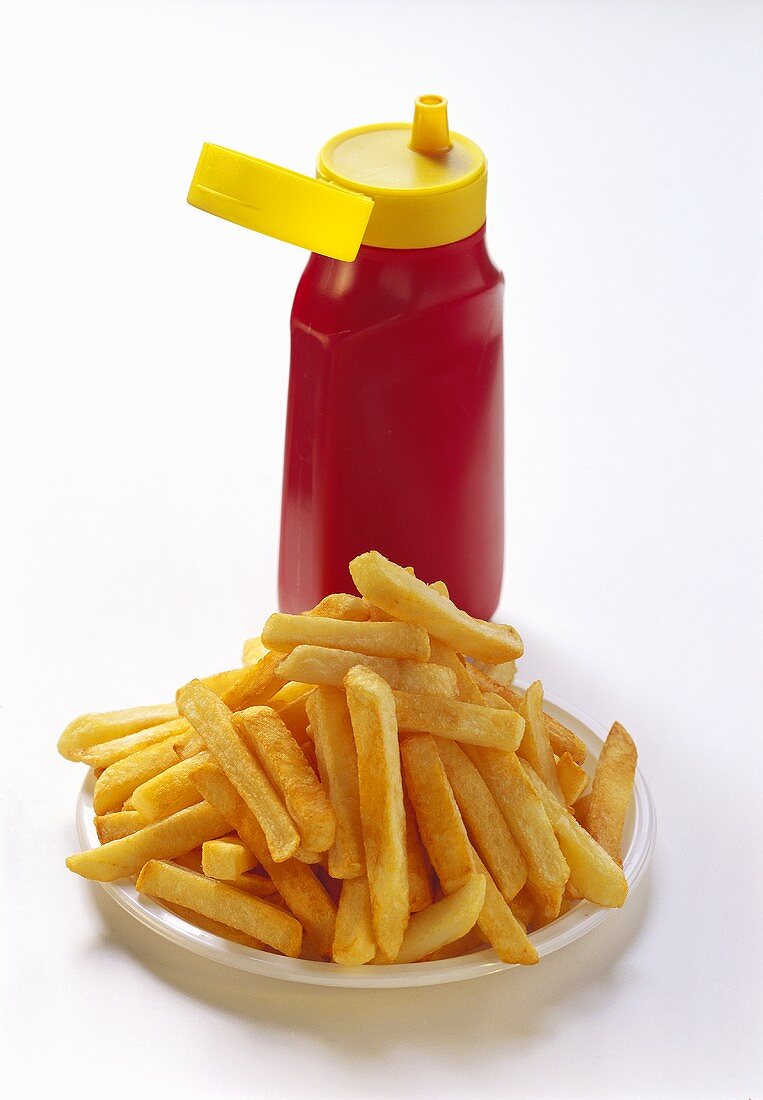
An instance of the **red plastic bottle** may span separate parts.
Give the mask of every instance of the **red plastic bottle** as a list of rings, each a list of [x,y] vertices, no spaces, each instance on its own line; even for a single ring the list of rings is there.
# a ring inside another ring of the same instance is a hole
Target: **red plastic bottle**
[[[502,276],[489,259],[484,235],[487,173],[483,152],[468,138],[449,130],[446,101],[437,95],[417,98],[413,123],[374,124],[339,133],[320,149],[316,180],[216,145],[204,145],[188,196],[190,204],[247,227],[307,248],[313,253],[297,289],[291,320],[292,345],[284,469],[279,586],[280,607],[293,613],[308,609],[329,593],[351,589],[348,561],[371,548],[413,568],[424,581],[444,580],[455,602],[478,618],[491,618],[500,596],[503,554]]]
[[[413,249],[362,247],[353,263],[312,255],[298,287],[291,316],[292,347],[284,467],[279,588],[280,608],[293,613],[311,607],[329,592],[346,591],[351,584],[346,563],[357,554],[374,548],[398,563],[411,565],[424,580],[444,579],[456,604],[485,620],[494,613],[500,595],[503,557],[503,420],[502,341],[503,278],[487,254],[484,226],[466,238],[440,247]]]

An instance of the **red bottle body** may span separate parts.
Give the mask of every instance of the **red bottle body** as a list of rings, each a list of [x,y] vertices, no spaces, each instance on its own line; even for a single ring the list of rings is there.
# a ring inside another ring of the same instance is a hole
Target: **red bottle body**
[[[502,354],[503,278],[488,256],[483,227],[471,237],[441,247],[409,250],[363,247],[352,264],[312,254],[298,286],[291,316],[291,362],[286,432],[280,549],[279,600],[282,611],[297,612],[310,608],[329,592],[353,590],[347,564],[356,555],[373,548],[402,565],[412,565],[421,579],[446,581],[454,601],[475,616],[490,619],[499,600],[503,561],[503,409]]]

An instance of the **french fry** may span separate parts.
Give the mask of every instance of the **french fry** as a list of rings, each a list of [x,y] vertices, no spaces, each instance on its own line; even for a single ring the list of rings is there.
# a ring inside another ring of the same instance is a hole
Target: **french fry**
[[[409,918],[408,878],[405,839],[405,818],[395,704],[389,686],[371,671],[358,666],[347,673],[345,684],[357,755],[361,818],[376,943],[382,955],[393,961],[401,947]]]
[[[412,913],[418,912],[430,906],[433,900],[432,887],[432,868],[419,834],[414,811],[407,793],[404,788],[404,802],[406,825],[406,848],[409,890],[409,906]]]
[[[525,965],[533,965],[539,961],[537,951],[528,938],[525,930],[502,895],[489,872],[474,849],[472,853],[477,871],[483,876],[486,884],[484,902],[478,918],[478,926],[483,935],[503,962]]]
[[[487,664],[478,660],[473,660],[472,664],[476,665],[482,672],[493,680],[506,687],[510,687],[514,680],[516,673],[516,664],[513,660],[497,664]]]
[[[279,903],[275,885],[269,877],[253,872],[246,872],[227,881],[235,887],[258,897],[267,898],[274,904]]]
[[[167,818],[154,822],[127,836],[108,842],[100,847],[70,856],[66,861],[67,867],[83,877],[100,881],[110,881],[136,874],[147,861],[154,859],[171,859],[229,831],[229,824],[219,812],[205,802],[200,802]]]
[[[510,907],[517,920],[522,924],[525,929],[529,927],[536,909],[536,903],[530,888],[526,885],[516,896],[510,903]]]
[[[137,831],[146,823],[136,810],[122,810],[103,815],[95,815],[94,822],[100,844],[104,844],[112,840],[120,839]]]
[[[179,743],[191,736],[186,719],[177,718],[170,721],[159,724],[137,732],[94,745],[82,751],[77,757],[78,761],[94,769],[105,769],[110,765],[131,755],[137,751],[163,740],[171,738]]]
[[[414,810],[420,836],[436,874],[446,894],[452,893],[464,886],[474,872],[474,862],[468,836],[433,737],[424,733],[403,739],[400,746],[406,789]]]
[[[239,678],[220,695],[221,700],[233,712],[257,705],[264,705],[283,685],[275,674],[279,661],[279,655],[269,652],[254,664],[245,666],[241,671]]]
[[[541,682],[536,679],[528,688],[518,710],[525,719],[525,731],[521,742],[517,751],[517,755],[528,761],[552,793],[563,804],[564,798],[558,777],[554,758],[544,721],[543,708],[543,688]]]
[[[278,667],[278,674],[282,679],[307,684],[341,688],[348,670],[358,664],[371,669],[393,686],[397,686],[399,679],[399,663],[395,658],[374,657],[354,651],[315,645],[298,645],[282,659]]]
[[[263,900],[239,890],[227,883],[220,882],[165,861],[151,860],[143,867],[136,884],[137,891],[192,910],[207,918],[236,929],[263,942],[289,957],[298,957],[302,942],[302,927],[294,917]]]
[[[311,686],[303,683],[291,682],[286,682],[270,699],[267,705],[280,714],[289,707],[296,702],[303,701],[307,693],[311,690]]]
[[[397,960],[398,964],[416,962],[467,934],[474,926],[483,907],[485,897],[486,881],[482,875],[472,874],[461,888],[423,910],[411,916]]]
[[[570,885],[584,898],[604,907],[620,907],[624,904],[628,890],[627,882],[620,866],[554,797],[542,781],[528,764],[523,764],[526,773],[540,799],[553,827],[570,870]]]
[[[477,705],[484,705],[481,693],[474,683],[462,660],[450,646],[436,638],[430,636],[430,660],[434,663],[446,667],[452,672],[456,679],[458,698],[465,702]]]
[[[337,914],[336,928],[332,952],[333,961],[344,966],[358,966],[372,961],[376,951],[373,928],[371,901],[368,881],[365,876],[343,881]]]
[[[559,782],[563,795],[565,805],[571,807],[576,803],[588,784],[588,775],[580,765],[576,764],[568,752],[564,752],[556,763],[556,769]]]
[[[458,694],[458,686],[455,673],[450,669],[433,663],[427,664],[405,661],[399,661],[398,689],[406,692],[455,698]]]
[[[191,774],[198,762],[198,755],[186,760],[176,762],[160,773],[144,782],[134,789],[130,797],[131,804],[142,816],[146,822],[166,817],[199,801],[201,796],[191,779]]]
[[[245,640],[242,651],[242,663],[246,666],[255,664],[268,654],[268,650],[263,644],[260,636],[256,636]]]
[[[299,831],[302,846],[312,852],[327,851],[335,841],[336,821],[332,806],[326,793],[291,733],[273,710],[265,707],[253,707],[234,715],[234,725],[246,743],[257,755],[271,782],[280,794]]]
[[[472,843],[484,861],[507,903],[511,902],[527,880],[527,867],[525,859],[515,840],[488,787],[478,770],[461,748],[454,742],[438,738],[436,742],[437,750]]]
[[[526,860],[529,884],[535,888],[540,896],[548,899],[550,905],[560,904],[563,891],[570,872],[540,798],[524,771],[515,754],[468,746],[465,751],[482,775]]]
[[[228,881],[235,886],[258,897],[268,897],[274,904],[278,904],[276,887],[270,878],[262,874],[245,872]],[[203,845],[174,858],[173,862],[188,869],[201,873],[205,873],[203,863]]]
[[[298,645],[284,658],[278,668],[278,675],[282,678],[301,683],[341,688],[348,670],[357,665],[369,668],[387,682],[390,687],[438,695],[455,696],[457,688],[450,670],[438,665],[392,658],[376,657],[354,651],[309,645]]]
[[[365,857],[361,821],[357,758],[352,726],[344,692],[333,688],[319,687],[311,694],[306,704],[312,730],[319,772],[334,810],[336,821],[335,841],[328,853],[328,872],[335,879],[353,879],[365,872]]]
[[[231,714],[224,703],[197,681],[193,681],[178,693],[178,704],[181,711],[205,742],[211,753],[261,825],[273,860],[280,863],[293,855],[300,843],[300,837],[289,815],[271,785],[257,759],[240,738],[233,723]]]
[[[583,765],[587,754],[587,749],[583,741],[549,714],[544,712],[544,720],[552,749],[557,756],[561,756],[564,752],[568,752],[576,763]],[[483,691],[497,694],[515,710],[519,708],[523,698],[522,694],[513,688],[507,687],[485,675],[478,666],[470,665],[468,671],[477,686]]]
[[[271,951],[269,947],[261,941],[255,938],[185,907],[162,901],[162,906],[183,920],[205,931],[224,939],[253,949]]]
[[[232,881],[258,865],[258,860],[250,848],[234,834],[219,839],[208,841],[202,846],[202,868],[204,875],[224,881]],[[201,797],[197,787],[197,797]]]
[[[343,593],[334,593],[325,597],[311,610],[303,614],[346,621],[355,621],[359,622],[368,621],[370,617],[368,604],[361,597]]]
[[[306,702],[310,693],[309,689],[290,701],[280,706],[276,705],[275,700],[271,701],[274,709],[283,723],[300,745],[309,739],[307,729],[309,722],[306,710]]]
[[[515,712],[492,709],[438,696],[428,696],[397,691],[393,693],[396,708],[398,728],[405,733],[423,732],[462,742],[510,751],[516,749],[522,738],[525,720]]]
[[[477,923],[473,928],[465,935],[440,949],[424,957],[423,961],[438,961],[470,954],[486,947],[485,939]]]
[[[618,864],[622,867],[622,835],[626,816],[631,797],[637,763],[637,749],[631,737],[620,723],[614,722],[601,751],[592,782],[591,796],[586,819],[586,827],[589,833]]]
[[[307,935],[325,958],[330,956],[334,937],[336,914],[336,907],[322,885],[307,865],[294,859],[279,863],[273,862],[264,833],[257,819],[220,768],[211,763],[199,768],[194,774],[194,780],[206,801],[213,805],[228,823],[238,834],[256,856],[288,907],[303,926]]]
[[[429,640],[426,630],[421,626],[408,623],[395,622],[377,623],[348,621],[308,616],[275,613],[267,620],[262,635],[263,641],[271,650],[290,651],[298,645],[313,645],[354,651],[372,656],[425,661],[429,659],[430,651]]]
[[[173,748],[173,740],[169,738],[140,750],[106,768],[96,781],[93,792],[93,808],[96,815],[103,815],[121,808],[139,785],[159,774],[178,761]]]
[[[173,746],[175,753],[179,760],[188,760],[206,751],[206,743],[202,737],[192,729],[190,723],[186,723],[189,731],[187,737],[175,740]]]
[[[358,590],[368,601],[404,622],[420,624],[433,636],[439,638],[458,651],[480,659],[495,663],[513,659],[523,654],[523,643],[514,628],[475,619],[460,610],[446,597],[375,551],[371,551],[353,559],[349,567],[352,578]]]
[[[60,754],[69,760],[79,760],[82,752],[90,747],[139,732],[177,717],[177,709],[174,703],[147,707],[136,707],[118,711],[81,715],[69,724],[60,736],[57,747]]]
[[[579,797],[572,809],[576,819],[583,828],[587,828],[587,818],[590,805],[591,793],[589,792]]]

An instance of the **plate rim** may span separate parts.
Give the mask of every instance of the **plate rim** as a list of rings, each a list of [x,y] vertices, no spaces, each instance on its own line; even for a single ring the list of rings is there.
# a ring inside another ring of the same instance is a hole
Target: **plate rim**
[[[332,963],[288,958],[230,942],[192,925],[154,901],[137,893],[132,878],[97,883],[118,905],[140,923],[176,945],[225,966],[283,981],[343,988],[396,988],[435,985],[465,980],[513,968],[519,964],[502,962],[491,948],[445,960],[348,968]],[[656,813],[653,799],[641,769],[637,766],[632,799],[633,830],[623,863],[630,894],[641,880],[653,854],[656,838]],[[541,958],[583,937],[617,911],[580,900],[560,918],[529,936]],[[544,704],[557,719],[582,736],[589,753],[597,760],[607,728],[584,711],[553,695],[545,695]],[[90,769],[80,788],[76,809],[76,835],[84,849],[99,845],[93,821],[92,796],[94,777]],[[516,680],[516,687],[527,687],[523,679]]]

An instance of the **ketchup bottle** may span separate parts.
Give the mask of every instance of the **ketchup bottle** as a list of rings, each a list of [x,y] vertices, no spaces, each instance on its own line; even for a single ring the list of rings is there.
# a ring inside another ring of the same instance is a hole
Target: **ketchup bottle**
[[[337,135],[320,150],[317,181],[217,146],[204,145],[188,201],[209,212],[312,250],[298,287],[291,315],[291,364],[286,428],[278,600],[283,611],[298,612],[313,606],[327,593],[348,589],[348,561],[370,548],[411,567],[425,580],[444,579],[455,602],[476,617],[490,619],[499,601],[503,560],[503,506],[502,277],[488,255],[485,239],[486,161],[479,147],[448,128],[446,100],[435,95],[417,98],[413,122],[366,125]]]

